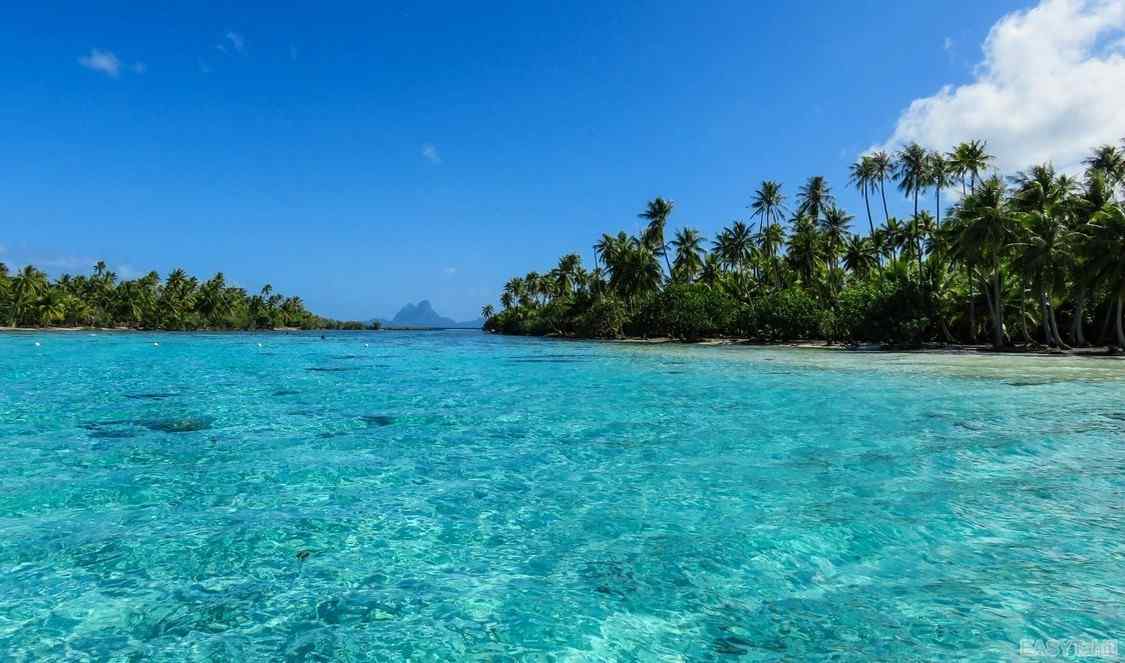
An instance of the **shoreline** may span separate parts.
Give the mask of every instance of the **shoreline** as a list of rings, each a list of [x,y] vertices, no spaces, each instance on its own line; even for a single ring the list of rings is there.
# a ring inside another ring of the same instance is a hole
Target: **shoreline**
[[[0,326],[0,333],[46,333],[59,332],[63,333],[84,332],[129,333],[286,333],[299,332],[316,333],[382,331],[369,329],[304,329],[297,327],[281,327],[269,329],[204,329],[186,330],[142,329],[122,327],[19,327]]]
[[[592,339],[562,336],[542,336],[553,340],[582,341],[630,345],[669,345],[689,347],[783,348],[853,353],[888,354],[896,353],[940,355],[962,355],[1034,357],[1087,358],[1118,360],[1125,360],[1125,353],[1115,350],[1110,346],[1093,346],[1066,350],[1050,348],[1039,349],[1023,347],[1015,347],[995,350],[988,344],[931,344],[918,348],[885,348],[876,343],[858,344],[827,343],[823,340],[815,339],[769,342],[745,338],[705,338],[695,341],[685,341],[667,337],[629,337],[614,339]]]
[[[996,350],[987,344],[928,344],[918,348],[886,348],[876,343],[830,344],[822,339],[804,339],[788,341],[764,341],[741,337],[710,337],[692,341],[681,340],[670,337],[627,337],[612,339],[584,338],[559,335],[525,337],[564,341],[577,341],[629,345],[667,345],[689,347],[781,348],[838,352],[884,354],[897,353],[939,355],[959,355],[1082,358],[1125,360],[1125,354],[1108,346],[1095,346],[1068,349],[1014,347]],[[227,329],[171,330],[153,330],[122,327],[16,327],[0,326],[0,333],[73,333],[77,332],[189,334],[196,333],[218,334],[277,333],[316,333],[369,331],[476,331],[468,328],[433,329],[413,328],[390,328],[354,330],[282,328],[246,330]],[[482,333],[508,336],[500,333],[478,330]]]

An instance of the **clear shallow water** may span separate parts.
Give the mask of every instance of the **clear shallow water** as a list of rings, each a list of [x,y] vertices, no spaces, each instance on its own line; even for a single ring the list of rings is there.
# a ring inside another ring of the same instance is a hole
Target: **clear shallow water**
[[[831,353],[809,350],[637,346],[544,341],[454,332],[306,335],[0,334],[0,652],[16,661],[61,658],[172,660],[608,660],[975,659],[1015,658],[1020,638],[1125,639],[1125,363],[1085,360]]]

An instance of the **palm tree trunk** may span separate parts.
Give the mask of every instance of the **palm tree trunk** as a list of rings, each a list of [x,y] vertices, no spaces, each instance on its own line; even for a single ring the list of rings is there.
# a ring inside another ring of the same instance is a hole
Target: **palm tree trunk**
[[[880,181],[880,188],[885,217],[885,224],[889,219],[889,215],[886,198],[885,191],[885,180],[881,178]]]
[[[1026,303],[1025,293],[1021,292],[1020,301],[1020,305],[1021,329],[1025,345],[1030,345],[1032,341],[1027,325],[1027,316],[1025,307]]]
[[[1085,286],[1080,288],[1075,301],[1075,309],[1072,324],[1072,343],[1077,346],[1084,346],[1086,343],[1083,332],[1083,324],[1085,297]]]
[[[916,188],[913,195],[914,201],[914,211],[913,220],[917,225],[918,209],[918,191]],[[921,234],[919,231],[914,238],[915,249],[918,255],[920,264],[921,257],[920,242],[921,238]],[[919,279],[921,279],[921,271],[919,268]]]
[[[1050,324],[1050,312],[1049,303],[1045,292],[1041,290],[1040,295],[1041,317],[1041,323],[1044,339],[1044,343],[1049,346],[1054,345],[1054,340]]]
[[[865,204],[869,223],[869,229],[870,235],[874,235],[874,229],[872,216],[869,199],[869,194],[866,184],[863,189],[864,199]]]
[[[969,334],[970,342],[974,344],[977,342],[977,330],[975,310],[974,277],[971,267],[966,264],[966,270],[968,274],[969,296]]]
[[[941,225],[941,217],[940,194],[940,187],[935,185],[935,190],[936,202],[935,206],[936,216],[936,227],[940,229]]]
[[[995,349],[1003,346],[1003,304],[1001,299],[1002,293],[1002,285],[999,261],[998,258],[994,260],[994,273],[993,277],[994,287],[994,295],[992,304],[994,308],[993,320],[994,332],[994,337],[993,341]]]
[[[1125,328],[1123,328],[1122,312],[1123,304],[1125,304],[1125,287],[1119,289],[1117,300],[1117,309],[1115,319],[1116,334],[1118,347],[1125,348]]]
[[[1109,331],[1115,306],[1115,303],[1111,300],[1107,299],[1107,307],[1102,326],[1099,334],[1095,341],[1096,345],[1102,345]]]
[[[1066,344],[1059,331],[1056,313],[1056,307],[1050,306],[1049,310],[1050,314],[1051,324],[1056,343],[1061,348],[1065,350],[1069,350],[1072,348]]]
[[[947,344],[957,344],[958,342],[952,335],[949,329],[946,321],[943,316],[940,320],[940,327],[942,332]]]

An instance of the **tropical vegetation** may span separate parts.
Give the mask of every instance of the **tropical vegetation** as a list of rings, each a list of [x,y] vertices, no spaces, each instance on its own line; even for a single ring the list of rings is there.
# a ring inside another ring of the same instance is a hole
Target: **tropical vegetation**
[[[485,307],[486,329],[502,333],[610,338],[625,336],[677,338],[735,337],[765,341],[817,338],[832,342],[872,342],[895,346],[917,346],[924,343],[990,344],[996,348],[1033,347],[1068,348],[1093,345],[1125,346],[1125,214],[1120,196],[1125,180],[1125,148],[1106,144],[1092,151],[1081,174],[1060,173],[1049,163],[1038,164],[1005,178],[996,172],[985,142],[973,139],[943,153],[910,143],[893,155],[882,150],[861,156],[850,168],[850,184],[863,198],[862,221],[840,207],[828,181],[820,175],[807,179],[790,202],[778,181],[765,180],[750,197],[747,218],[731,222],[709,241],[695,228],[669,226],[676,205],[663,197],[650,201],[638,215],[646,225],[639,234],[603,234],[593,246],[593,268],[587,269],[577,254],[565,254],[551,270],[512,278],[502,289],[499,308]],[[909,217],[891,215],[887,197],[896,190],[906,198]]]
[[[339,328],[356,329],[370,327],[365,323],[336,321],[320,317],[308,311],[300,297],[282,295],[267,284],[256,294],[249,294],[242,288],[228,283],[221,272],[202,282],[178,268],[170,272],[163,281],[155,271],[138,278],[122,280],[102,262],[98,262],[90,276],[63,275],[53,281],[41,270],[29,264],[13,274],[0,262],[0,323],[12,327],[67,327],[78,326],[164,330],[240,330],[284,328],[323,329]]]

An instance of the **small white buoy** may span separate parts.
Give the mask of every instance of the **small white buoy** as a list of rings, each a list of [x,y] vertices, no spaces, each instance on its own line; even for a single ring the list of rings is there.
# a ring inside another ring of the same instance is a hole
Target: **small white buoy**
[[[153,342],[153,346],[155,347],[159,347],[159,343],[157,342]]]
[[[369,345],[370,344],[366,343],[365,342],[364,347],[369,347]]]
[[[257,342],[257,347],[261,348],[263,345],[260,341],[258,344]]]
[[[41,345],[41,343],[37,341],[35,342],[34,343],[35,347],[40,347]]]

